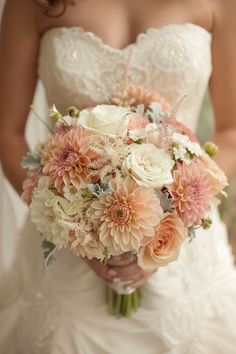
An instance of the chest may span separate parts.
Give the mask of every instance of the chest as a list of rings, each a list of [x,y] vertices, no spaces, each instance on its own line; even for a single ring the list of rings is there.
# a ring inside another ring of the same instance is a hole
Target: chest
[[[145,0],[99,0],[99,2],[95,0],[74,0],[74,6],[67,6],[65,13],[61,16],[57,17],[60,7],[51,11],[53,17],[43,17],[40,22],[41,33],[45,33],[48,29],[56,27],[79,27],[83,28],[88,32],[93,32],[112,48],[121,49],[125,48],[130,44],[136,42],[139,33],[144,33],[149,28],[159,28],[171,23],[178,24],[189,22],[194,23],[210,31],[212,17],[208,8],[206,8],[206,0],[198,0],[198,3],[194,0]]]

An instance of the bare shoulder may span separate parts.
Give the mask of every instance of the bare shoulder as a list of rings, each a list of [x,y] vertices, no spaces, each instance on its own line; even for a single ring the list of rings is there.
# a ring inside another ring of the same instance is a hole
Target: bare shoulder
[[[40,6],[37,0],[6,0],[4,6],[2,24],[3,22],[2,29],[13,26],[16,30],[20,28],[25,29],[29,28],[37,30],[38,26],[38,20],[42,11]]]
[[[221,30],[223,30],[227,31],[233,28],[235,28],[236,30],[236,23],[235,19],[236,13],[236,1],[234,0],[208,0],[211,4],[213,10],[214,18],[215,28],[221,28]]]

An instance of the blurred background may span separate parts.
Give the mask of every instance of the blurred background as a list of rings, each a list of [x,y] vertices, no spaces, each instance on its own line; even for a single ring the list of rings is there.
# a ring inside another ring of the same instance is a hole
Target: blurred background
[[[1,197],[0,202],[0,268],[3,267],[9,266],[13,258],[17,235],[18,235],[27,214],[27,208],[23,203],[4,177],[0,165],[0,193]],[[229,240],[232,246],[234,254],[236,255],[236,176],[230,181],[230,185],[228,189],[228,198],[224,198],[220,208],[221,216],[227,225],[229,234]],[[206,94],[203,104],[198,127],[198,135],[203,143],[210,139],[214,128],[212,111],[209,93]],[[29,119],[27,124],[26,135],[29,145],[32,146],[35,140],[41,139],[44,135],[44,127],[30,114]],[[37,88],[33,105],[41,117],[45,116],[47,111],[45,98],[43,88],[39,81]],[[0,0],[0,17],[4,3],[4,0]],[[8,230],[6,236],[4,230]]]

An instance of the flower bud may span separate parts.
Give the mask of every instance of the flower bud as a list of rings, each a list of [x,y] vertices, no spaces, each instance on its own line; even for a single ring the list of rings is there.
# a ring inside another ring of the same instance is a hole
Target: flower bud
[[[55,105],[53,104],[49,109],[48,113],[50,118],[54,119],[58,121],[62,119],[62,115],[61,114],[57,109]]]
[[[68,108],[68,114],[73,118],[78,118],[80,113],[79,109],[77,107],[73,106],[72,106]]]
[[[202,220],[202,227],[205,231],[206,230],[210,228],[212,224],[212,220],[209,218],[205,218],[203,219]]]
[[[213,157],[217,155],[219,151],[218,147],[217,146],[217,145],[212,142],[208,142],[204,145],[204,149],[207,154],[211,157]]]

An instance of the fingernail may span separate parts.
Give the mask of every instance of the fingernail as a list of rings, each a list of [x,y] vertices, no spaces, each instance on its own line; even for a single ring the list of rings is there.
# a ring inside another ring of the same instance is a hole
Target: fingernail
[[[126,283],[128,285],[132,283],[134,281],[130,280],[127,280]]]
[[[116,283],[120,282],[120,278],[113,278],[112,282],[113,281],[115,283]]]
[[[129,294],[133,293],[135,289],[129,286],[128,285],[125,289],[126,294]]]
[[[112,276],[116,276],[117,274],[117,272],[112,269],[109,269],[108,272],[108,274]]]

